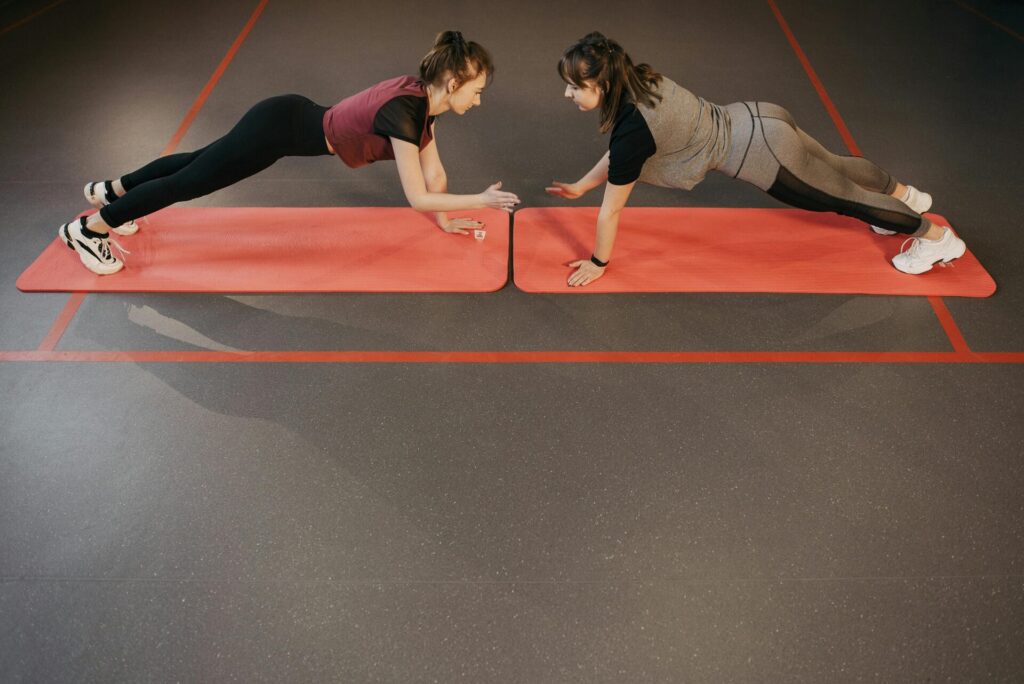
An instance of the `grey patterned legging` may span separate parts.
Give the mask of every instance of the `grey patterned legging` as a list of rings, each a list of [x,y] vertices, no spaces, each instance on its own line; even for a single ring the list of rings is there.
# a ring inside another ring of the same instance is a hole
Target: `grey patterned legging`
[[[786,204],[813,211],[828,211],[850,216],[875,226],[910,235],[923,235],[931,225],[929,221],[889,194],[896,186],[896,179],[864,157],[834,155],[799,128],[788,111],[776,105],[762,102],[740,102],[723,107],[731,119],[731,143],[726,162],[717,170],[755,185]]]

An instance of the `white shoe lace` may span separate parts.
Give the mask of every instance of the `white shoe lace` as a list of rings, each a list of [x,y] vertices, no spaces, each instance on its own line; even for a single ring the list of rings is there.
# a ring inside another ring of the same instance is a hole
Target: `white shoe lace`
[[[126,262],[124,255],[132,253],[126,249],[115,240],[112,238],[108,237],[108,241],[116,247],[120,254],[120,259],[123,263],[127,263]],[[108,246],[108,255],[110,252]]]
[[[921,239],[917,237],[912,237],[905,240],[902,244],[900,250],[900,255],[906,254],[907,259],[914,259],[918,257],[919,248],[921,247]],[[948,264],[940,259],[935,261],[939,264],[938,265],[945,268]],[[908,242],[912,243],[910,248],[904,251]]]
[[[920,244],[920,239],[916,237],[912,237],[905,240],[902,244],[899,252],[901,255],[905,253],[910,258],[914,257]],[[912,243],[910,249],[905,250],[907,243]]]
[[[98,248],[103,260],[108,261],[115,258],[112,254],[110,247],[111,243],[119,251],[121,256],[120,260],[125,263],[124,255],[132,253],[121,245],[114,239],[108,235],[106,238],[93,238],[98,244]]]

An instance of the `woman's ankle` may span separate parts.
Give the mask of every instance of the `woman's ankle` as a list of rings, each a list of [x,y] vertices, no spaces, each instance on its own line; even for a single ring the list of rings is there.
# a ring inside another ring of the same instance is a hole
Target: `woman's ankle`
[[[102,218],[98,212],[87,217],[85,227],[96,233],[105,234],[109,233],[110,227]]]

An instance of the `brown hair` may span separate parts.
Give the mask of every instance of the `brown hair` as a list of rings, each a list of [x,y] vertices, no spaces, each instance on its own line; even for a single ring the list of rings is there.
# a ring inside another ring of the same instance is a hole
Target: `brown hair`
[[[467,42],[459,31],[445,31],[438,34],[432,48],[422,60],[419,71],[423,83],[436,85],[448,78],[454,78],[459,86],[477,77],[481,71],[486,72],[489,82],[495,70],[489,53],[479,44],[471,41]]]
[[[613,125],[617,112],[624,102],[641,103],[652,108],[663,98],[655,90],[663,78],[646,63],[634,65],[629,56],[616,41],[607,38],[599,32],[593,32],[579,40],[565,51],[558,65],[558,72],[565,82],[586,88],[585,81],[593,81],[605,92],[601,105],[600,132],[607,132]]]

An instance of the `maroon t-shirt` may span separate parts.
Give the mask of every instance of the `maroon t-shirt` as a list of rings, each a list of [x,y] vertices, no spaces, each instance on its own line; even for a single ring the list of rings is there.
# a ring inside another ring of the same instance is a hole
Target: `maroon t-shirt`
[[[395,159],[390,137],[395,137],[417,145],[421,151],[432,141],[431,125],[435,118],[427,115],[429,105],[424,84],[417,78],[410,76],[399,76],[379,83],[345,99],[326,111],[323,120],[324,134],[336,154],[346,165],[355,168],[380,160]]]

